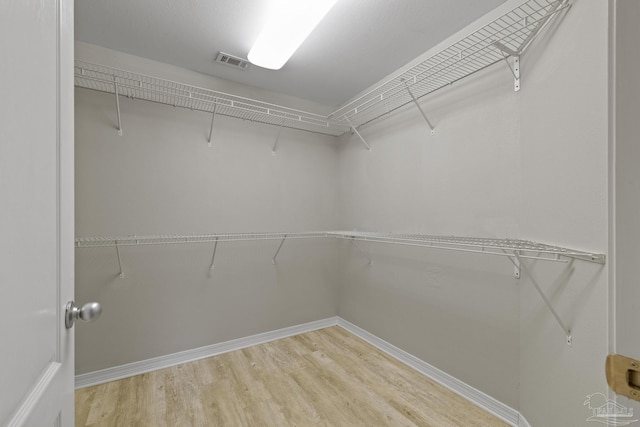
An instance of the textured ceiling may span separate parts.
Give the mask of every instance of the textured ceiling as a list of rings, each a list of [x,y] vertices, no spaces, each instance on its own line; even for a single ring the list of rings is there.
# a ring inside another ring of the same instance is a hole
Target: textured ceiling
[[[270,0],[82,0],[75,3],[75,34],[77,40],[179,66],[196,71],[331,106],[338,106],[499,5],[505,0],[340,0],[284,67],[276,72],[253,66],[243,71],[213,62],[219,50],[245,58],[260,30]]]

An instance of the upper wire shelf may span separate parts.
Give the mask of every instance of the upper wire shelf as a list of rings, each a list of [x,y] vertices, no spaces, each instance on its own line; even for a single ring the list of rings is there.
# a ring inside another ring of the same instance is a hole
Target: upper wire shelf
[[[75,246],[79,248],[172,244],[197,243],[208,243],[234,241],[278,240],[287,239],[320,238],[331,237],[361,241],[398,244],[467,252],[473,252],[491,255],[537,259],[549,261],[560,261],[564,258],[571,258],[604,264],[606,255],[570,249],[525,240],[447,236],[348,231],[316,231],[314,232],[270,232],[175,235],[132,236],[110,237],[94,237],[76,238]]]
[[[329,117],[348,125],[361,126],[391,112],[424,96],[510,57],[517,57],[526,50],[537,35],[557,13],[569,7],[568,0],[529,0],[456,42],[418,63],[386,80],[367,92],[333,112]],[[518,71],[509,65],[514,74]]]
[[[581,251],[524,240],[514,239],[481,238],[471,237],[443,236],[408,234],[397,234],[373,232],[358,232],[342,231],[340,232],[328,232],[332,236],[340,238],[383,243],[388,243],[464,252],[469,252],[526,259],[534,259],[561,262],[568,258],[578,259],[601,264],[605,263],[605,254]]]
[[[74,69],[75,86],[110,93],[115,93],[129,97],[185,108],[238,118],[251,121],[275,125],[317,133],[338,136],[350,128],[322,115],[308,112],[203,88],[97,64],[76,60]]]
[[[561,11],[569,7],[568,0],[527,0],[520,5],[431,56],[388,78],[372,89],[346,104],[327,116],[181,83],[79,60],[75,61],[75,86],[115,94],[118,111],[118,130],[121,135],[118,95],[201,111],[247,120],[327,135],[338,136],[351,130],[370,148],[356,129],[412,102],[416,103],[433,132],[433,127],[417,102],[425,96],[494,64],[504,60],[514,74],[516,91],[520,85],[519,58],[541,31]],[[513,65],[508,62],[513,58]]]
[[[261,233],[232,233],[210,234],[172,235],[132,236],[110,237],[96,237],[76,238],[75,242],[75,246],[79,248],[84,247],[103,247],[126,246],[149,245],[177,244],[194,243],[209,243],[235,241],[273,240],[311,238],[328,237],[328,232],[263,232]]]

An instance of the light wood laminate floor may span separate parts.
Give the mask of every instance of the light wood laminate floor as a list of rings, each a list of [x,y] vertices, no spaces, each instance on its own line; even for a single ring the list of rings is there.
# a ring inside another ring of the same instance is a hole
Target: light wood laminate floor
[[[103,426],[107,427],[132,426],[174,427],[203,426],[368,426],[508,426],[501,421],[341,328],[336,326],[153,372],[76,391],[76,426]]]

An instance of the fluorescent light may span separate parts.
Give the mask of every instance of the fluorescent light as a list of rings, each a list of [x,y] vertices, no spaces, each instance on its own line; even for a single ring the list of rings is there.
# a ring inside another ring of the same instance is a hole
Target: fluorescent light
[[[276,70],[280,69],[288,60],[338,0],[277,0],[275,8],[269,21],[260,34],[257,40],[248,54],[248,60],[255,65],[265,68]]]

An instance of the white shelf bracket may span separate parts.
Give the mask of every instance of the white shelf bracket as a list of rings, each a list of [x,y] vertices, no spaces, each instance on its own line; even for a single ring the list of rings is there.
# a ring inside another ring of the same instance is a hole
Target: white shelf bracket
[[[435,129],[431,122],[429,120],[419,103],[418,101],[410,89],[405,79],[401,80],[403,81],[404,85],[412,100],[418,109],[428,125],[431,130],[431,135],[435,135]]]
[[[284,125],[284,119],[283,121],[279,128],[274,144],[272,148],[272,155],[274,155],[276,154],[276,150],[279,139]]]
[[[515,92],[519,91],[521,86],[520,69],[520,57],[519,55],[517,56],[513,56],[513,64],[512,71],[514,75],[514,90]]]
[[[272,264],[276,265],[276,258],[278,255],[287,237],[287,235],[285,234],[277,249],[277,250],[272,259]]]
[[[566,337],[566,341],[568,346],[572,346],[572,337],[570,329],[567,327],[551,304],[549,300],[542,290],[537,282],[530,272],[527,272],[530,279],[535,288],[549,310],[564,333]],[[520,268],[525,271],[524,264],[516,253],[516,257],[520,264]]]
[[[371,148],[364,138],[361,135],[355,127],[347,117],[345,117],[345,119],[351,128],[352,132],[356,134],[364,144],[369,151],[371,151]]]
[[[521,52],[512,50],[496,40],[493,44],[501,53],[504,60],[511,72],[514,77],[514,91],[519,91],[521,86],[520,81],[520,56]],[[509,62],[509,58],[512,58],[513,65]]]
[[[365,258],[369,261],[368,264],[368,265],[372,265],[372,258],[367,255],[362,249],[359,244],[358,244],[354,238],[351,239],[351,240],[354,245]]]
[[[209,268],[210,272],[214,270],[214,264],[216,253],[217,246],[218,242],[218,237],[216,237],[214,243],[212,256],[211,261]]]
[[[208,147],[212,147],[212,136],[216,111],[217,104],[214,104],[213,108],[212,117],[211,121],[209,134],[208,139]]]
[[[508,259],[514,266],[514,276],[516,279],[520,279],[521,275],[520,259],[519,259],[517,255],[511,255],[510,253],[503,249],[502,252],[506,254]]]
[[[115,246],[117,258],[119,266],[120,273],[119,274],[119,278],[124,278],[124,274],[122,264],[121,257],[119,249],[119,244],[118,246],[117,240]]]
[[[118,86],[115,76],[114,78],[114,89],[116,105],[117,119],[117,132],[119,136],[122,136],[123,134],[121,122],[121,117],[119,99],[119,95]]]

